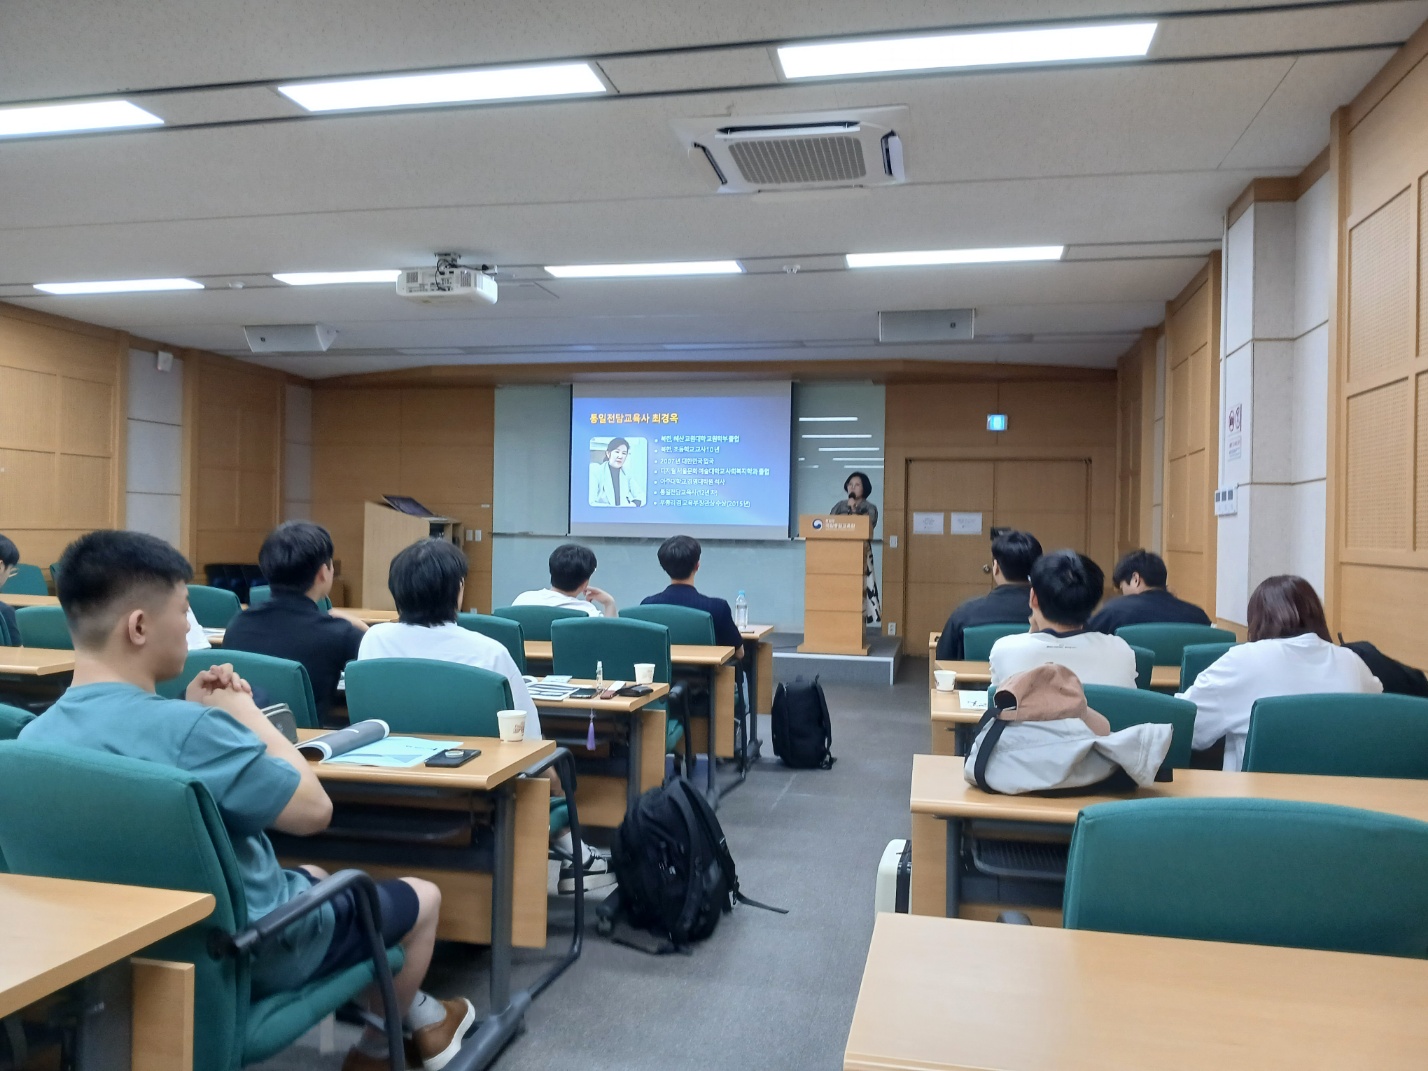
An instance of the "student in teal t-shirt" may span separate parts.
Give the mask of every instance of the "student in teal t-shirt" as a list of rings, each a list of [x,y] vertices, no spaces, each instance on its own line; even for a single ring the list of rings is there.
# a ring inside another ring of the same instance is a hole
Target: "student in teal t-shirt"
[[[58,593],[75,646],[74,683],[51,708],[21,731],[24,740],[90,748],[174,766],[198,776],[209,790],[228,831],[241,874],[250,919],[256,920],[306,891],[326,874],[316,868],[282,869],[264,830],[309,836],[328,827],[333,805],[307,762],[256,708],[249,685],[227,664],[215,665],[194,678],[183,700],[165,700],[154,693],[156,682],[177,676],[187,656],[189,563],[171,545],[135,532],[96,531],[69,545],[61,559]],[[388,945],[403,944],[406,964],[394,979],[399,1004],[426,1071],[436,1071],[452,1059],[476,1014],[464,997],[442,1002],[420,990],[435,939],[441,893],[422,879],[404,878],[379,883],[383,933]],[[356,903],[349,894],[298,921],[264,947],[253,964],[253,985],[258,993],[287,988],[365,960],[369,954],[358,923]],[[343,1071],[387,1068],[385,1036],[370,1025],[344,1062]],[[380,1018],[381,1000],[373,991],[368,1006]]]

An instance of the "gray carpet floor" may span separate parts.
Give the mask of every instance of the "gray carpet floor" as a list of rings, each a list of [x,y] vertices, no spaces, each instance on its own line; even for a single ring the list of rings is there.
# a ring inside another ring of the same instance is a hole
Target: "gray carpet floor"
[[[792,771],[771,757],[767,718],[763,723],[766,756],[740,788],[724,798],[718,811],[747,896],[790,909],[786,916],[740,906],[689,956],[650,956],[595,936],[592,916],[583,955],[530,1009],[525,1030],[494,1065],[501,1071],[691,1069],[830,1071],[840,1067],[872,927],[875,872],[888,840],[908,836],[911,755],[928,748],[926,662],[915,658],[904,660],[894,688],[833,683],[826,690],[833,721],[836,764],[830,771]],[[445,944],[439,947],[427,988],[439,995],[466,994],[482,1009],[486,998],[485,951]],[[335,1053],[319,1053],[316,1032],[262,1068],[266,1071],[336,1071],[355,1028],[337,1025]],[[569,900],[550,898],[551,955],[569,941]],[[517,950],[516,982],[534,977],[549,958]]]

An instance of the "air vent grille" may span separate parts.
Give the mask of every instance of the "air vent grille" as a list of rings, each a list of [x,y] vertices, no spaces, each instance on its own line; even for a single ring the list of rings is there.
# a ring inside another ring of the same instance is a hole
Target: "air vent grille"
[[[779,139],[767,138],[729,144],[729,151],[745,181],[761,187],[790,184],[841,182],[852,182],[867,176],[861,143],[856,136],[843,135]]]

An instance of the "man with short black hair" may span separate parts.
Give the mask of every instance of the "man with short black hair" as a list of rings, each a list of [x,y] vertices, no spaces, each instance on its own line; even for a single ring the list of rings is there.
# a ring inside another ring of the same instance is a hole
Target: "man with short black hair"
[[[1146,623],[1185,623],[1209,626],[1211,622],[1204,610],[1171,594],[1166,588],[1168,573],[1164,560],[1158,555],[1143,548],[1125,554],[1117,564],[1112,576],[1112,583],[1121,593],[1121,597],[1108,601],[1087,625],[1092,630],[1112,635],[1121,626]]]
[[[593,616],[616,617],[618,612],[615,602],[609,594],[588,583],[597,566],[597,558],[590,549],[578,544],[569,543],[558,546],[549,557],[550,586],[523,592],[514,599],[512,605],[540,605],[579,610]]]
[[[347,662],[356,659],[366,625],[336,610],[325,614],[316,603],[331,593],[334,578],[332,538],[325,528],[312,523],[294,521],[281,524],[264,539],[258,561],[272,593],[269,601],[241,612],[229,623],[224,639],[224,647],[298,661],[306,667],[312,684],[319,717],[324,717],[338,696],[337,686]]]
[[[0,535],[0,589],[16,573],[20,558],[19,551],[15,543],[4,535]],[[13,645],[19,645],[20,641],[18,623],[14,608],[0,600],[0,618],[3,622]]]
[[[658,550],[658,561],[672,582],[662,592],[643,598],[642,605],[677,605],[707,612],[713,619],[716,645],[735,647],[737,657],[743,656],[742,637],[734,621],[729,603],[725,599],[703,595],[695,588],[695,577],[700,567],[702,547],[694,537],[678,535],[665,540]]]
[[[994,687],[1013,675],[1046,663],[1061,664],[1074,672],[1083,683],[1135,688],[1137,683],[1135,657],[1129,645],[1121,638],[1087,630],[1087,623],[1103,593],[1104,575],[1099,566],[1089,558],[1069,548],[1044,555],[1030,568],[1030,633],[1003,637],[993,645],[990,655],[991,682]]]
[[[181,701],[156,696],[155,684],[181,673],[186,659],[189,564],[177,550],[151,535],[124,531],[95,531],[70,544],[61,559],[57,591],[75,647],[74,683],[46,713],[21,730],[25,742],[92,749],[183,769],[203,781],[228,832],[241,878],[247,916],[253,923],[306,892],[326,874],[316,868],[282,869],[265,831],[271,829],[298,836],[319,833],[329,825],[333,806],[310,765],[253,703],[250,686],[226,663],[199,672]],[[404,878],[379,882],[383,936],[389,946],[403,944],[406,964],[394,977],[399,1006],[427,1071],[436,1071],[451,1061],[476,1014],[463,997],[444,1003],[420,990],[434,944],[441,891],[423,879]],[[282,938],[264,943],[253,956],[251,978],[256,996],[299,987],[310,980],[360,965],[371,955],[360,926],[354,893],[346,893],[285,927]],[[375,1071],[387,1067],[385,1035],[370,1026],[343,1063],[343,1071]],[[380,1016],[383,1004],[375,991],[369,993],[369,1008]]]
[[[938,641],[935,656],[937,660],[960,660],[964,658],[963,633],[966,628],[978,625],[1027,622],[1030,616],[1028,575],[1033,565],[1042,555],[1042,546],[1030,532],[1012,530],[1002,533],[993,540],[991,573],[995,587],[989,594],[965,601],[952,612]]]

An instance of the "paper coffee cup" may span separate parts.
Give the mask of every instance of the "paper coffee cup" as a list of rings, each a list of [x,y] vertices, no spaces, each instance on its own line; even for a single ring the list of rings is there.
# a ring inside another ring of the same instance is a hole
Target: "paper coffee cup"
[[[498,718],[500,739],[509,742],[518,742],[523,741],[524,737],[527,714],[524,710],[503,710],[498,712]]]
[[[634,664],[635,678],[637,684],[652,684],[654,675],[655,665],[651,663]]]
[[[937,690],[950,691],[955,690],[956,682],[956,671],[946,670],[935,670],[934,674]]]

